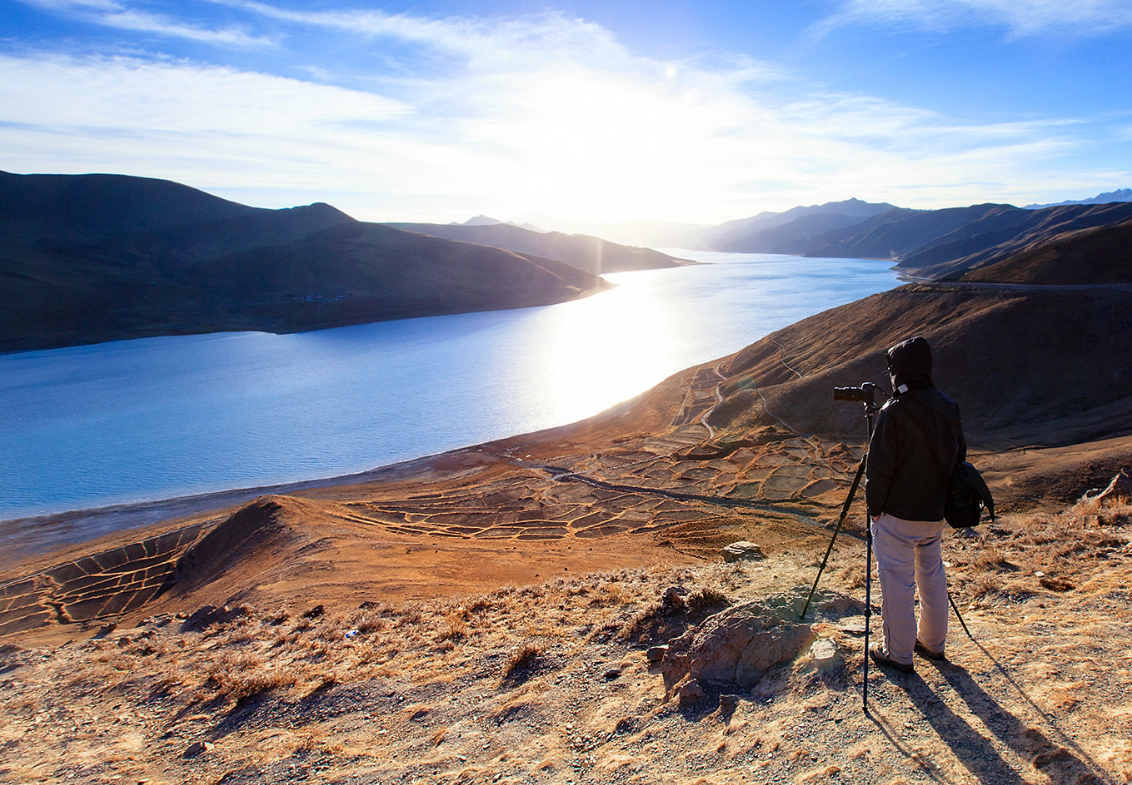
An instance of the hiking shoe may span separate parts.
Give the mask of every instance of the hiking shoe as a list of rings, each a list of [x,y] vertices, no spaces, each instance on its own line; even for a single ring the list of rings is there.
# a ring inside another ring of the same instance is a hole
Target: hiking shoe
[[[948,661],[945,652],[936,652],[929,649],[925,646],[917,639],[914,646],[914,651],[927,659],[935,661]]]
[[[881,644],[876,644],[869,648],[869,656],[877,665],[886,668],[891,668],[905,674],[910,674],[914,672],[914,666],[911,664],[906,664],[898,662],[888,657],[885,653]]]

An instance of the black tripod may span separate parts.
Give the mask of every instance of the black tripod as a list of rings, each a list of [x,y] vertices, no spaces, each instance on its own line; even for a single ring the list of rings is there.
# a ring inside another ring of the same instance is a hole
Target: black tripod
[[[875,399],[875,392],[882,392],[876,384],[866,383],[859,388],[835,388],[835,400],[859,400],[864,404],[867,432],[866,450],[859,463],[854,478],[815,580],[799,619],[804,619],[830,556],[838,535],[849,511],[865,470],[868,454],[867,447],[871,442],[876,416],[880,408]],[[866,567],[865,646],[863,694],[863,705],[867,713],[870,621],[871,617],[871,574],[872,530],[866,519],[866,542],[867,546]]]
[[[835,400],[861,401],[864,405],[867,431],[866,451],[860,461],[854,478],[815,580],[799,618],[803,620],[810,605],[839,533],[848,513],[865,471],[876,415],[881,407],[875,401],[875,393],[886,394],[876,384],[866,382],[857,388],[834,388]],[[866,518],[866,600],[864,613],[865,617],[863,701],[863,710],[868,713],[869,642],[871,622],[871,562],[873,541],[871,523]],[[953,599],[948,591],[948,600],[967,636],[974,640]]]

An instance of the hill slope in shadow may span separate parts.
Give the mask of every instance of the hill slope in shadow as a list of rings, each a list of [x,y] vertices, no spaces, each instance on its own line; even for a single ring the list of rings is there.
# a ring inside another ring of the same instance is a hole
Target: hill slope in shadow
[[[1112,225],[1066,232],[1046,242],[1037,243],[1016,254],[994,264],[967,272],[959,280],[966,282],[994,282],[1015,284],[1070,285],[1112,284],[1132,284],[1132,218]]]
[[[1128,317],[1131,294],[1126,284],[1132,280],[1132,257],[1127,250],[1132,224],[1125,223],[1066,233],[991,265],[966,273],[961,282],[909,284],[805,319],[755,343],[719,363],[722,400],[708,419],[713,426],[732,432],[787,425],[797,433],[864,434],[860,407],[832,401],[832,388],[871,381],[887,389],[884,355],[889,346],[914,335],[924,335],[933,347],[936,382],[960,402],[968,432],[985,443],[1064,445],[1132,433],[1132,318]]]
[[[383,225],[358,222],[331,206],[319,203],[280,211],[241,206],[175,183],[114,175],[0,175],[0,298],[7,304],[0,316],[0,351],[21,351],[148,336],[238,330],[290,332],[399,318],[548,304],[573,298],[605,285],[598,276],[554,260],[403,232]]]

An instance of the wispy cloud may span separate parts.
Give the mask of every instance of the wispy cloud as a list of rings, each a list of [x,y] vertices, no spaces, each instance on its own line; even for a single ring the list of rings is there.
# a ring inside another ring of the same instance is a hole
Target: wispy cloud
[[[872,24],[893,25],[941,31],[988,25],[1004,27],[1014,36],[1026,36],[1053,33],[1060,35],[1093,36],[1132,27],[1132,6],[1125,0],[843,0],[841,10],[818,26],[824,31],[846,24]]]
[[[319,83],[159,57],[81,58],[46,52],[0,58],[0,169],[18,171],[115,171],[174,179],[267,207],[326,199],[360,218],[454,220],[480,211],[505,217],[537,210],[579,218],[725,220],[759,211],[857,196],[921,207],[1022,198],[1068,181],[1056,162],[1079,149],[1075,122],[1057,118],[977,124],[865,95],[831,92],[754,61],[662,62],[632,53],[600,26],[552,14],[498,20],[427,19],[365,11],[305,12],[279,9],[251,0],[230,0],[225,4],[300,29],[335,30],[352,42],[371,36],[405,43],[443,56],[342,75],[330,58],[318,61]]]
[[[54,12],[61,15],[88,23],[117,29],[154,34],[164,37],[177,38],[200,43],[246,48],[251,47],[273,46],[276,42],[269,37],[253,35],[246,30],[236,27],[215,28],[190,24],[164,15],[134,9],[112,0],[20,0],[27,5]]]

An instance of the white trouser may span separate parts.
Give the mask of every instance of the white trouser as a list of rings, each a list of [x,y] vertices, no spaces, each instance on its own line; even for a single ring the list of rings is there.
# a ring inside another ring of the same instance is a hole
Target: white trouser
[[[873,538],[882,595],[882,619],[885,653],[892,660],[906,664],[912,664],[914,644],[917,638],[930,651],[943,652],[947,632],[948,606],[946,579],[941,554],[941,542],[944,522],[910,521],[883,514],[873,520]],[[920,601],[920,618],[917,626],[914,604],[914,592],[918,589]]]

